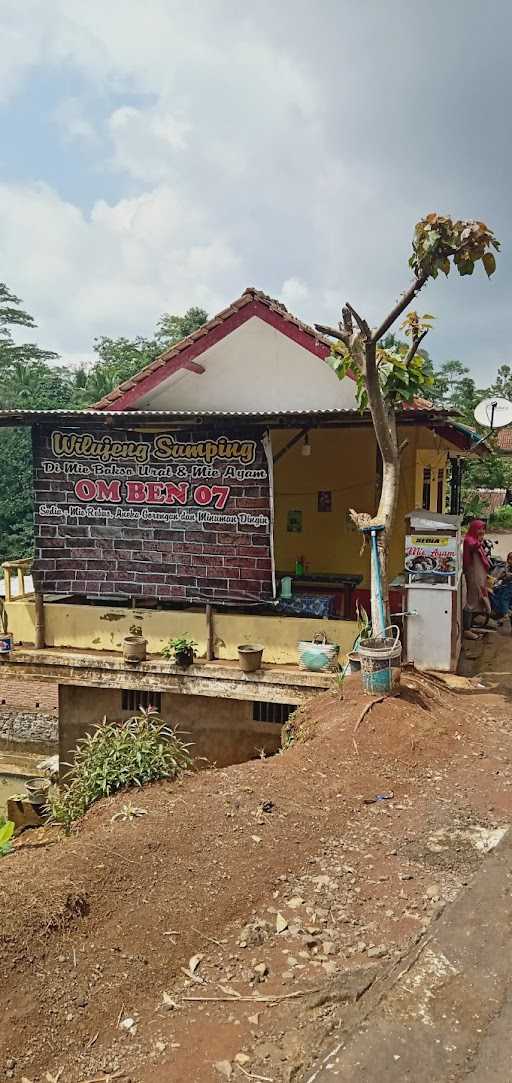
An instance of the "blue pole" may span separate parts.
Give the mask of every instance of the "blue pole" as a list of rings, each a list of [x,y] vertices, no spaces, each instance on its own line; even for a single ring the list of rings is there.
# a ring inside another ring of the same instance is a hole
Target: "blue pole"
[[[371,527],[371,551],[372,561],[376,585],[376,592],[378,604],[380,621],[383,635],[385,630],[385,615],[382,591],[382,587],[380,563],[377,544],[377,530]]]

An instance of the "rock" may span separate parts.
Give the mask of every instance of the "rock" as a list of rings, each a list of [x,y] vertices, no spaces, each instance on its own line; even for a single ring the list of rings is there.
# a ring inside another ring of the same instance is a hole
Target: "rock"
[[[176,1003],[173,999],[165,990],[162,994],[162,1002],[161,1006],[162,1010],[169,1012],[174,1010],[178,1007]]]
[[[166,1048],[166,1044],[165,1042],[161,1040],[157,1040],[155,1044],[155,1048],[157,1052],[163,1053],[164,1052]]]
[[[287,965],[290,967],[294,967],[298,965],[298,960],[290,954],[287,958]]]
[[[334,943],[330,941],[322,942],[322,950],[323,954],[328,955],[335,954],[336,948]]]
[[[441,891],[439,885],[435,884],[430,884],[427,888],[425,893],[427,898],[434,901],[438,901],[441,896]]]
[[[204,957],[204,955],[200,953],[191,957],[189,961],[188,970],[191,975],[195,973]]]
[[[276,917],[276,932],[279,934],[285,931],[288,927],[288,922],[281,913],[278,913]]]
[[[136,1025],[135,1019],[131,1017],[125,1017],[120,1021],[119,1025],[119,1029],[121,1029],[129,1032],[131,1031],[133,1032]]]
[[[256,964],[254,968],[254,972],[259,980],[263,980],[263,978],[269,974],[269,968],[265,962],[261,962]]]
[[[294,896],[288,900],[286,904],[289,908],[293,909],[297,909],[304,904],[304,900],[298,896]]]
[[[381,945],[369,948],[367,952],[367,957],[370,959],[378,959],[383,957],[388,954],[385,945]]]
[[[410,881],[414,879],[414,878],[413,874],[409,873],[401,873],[398,878],[402,881]]]
[[[229,1080],[232,1078],[233,1072],[232,1066],[230,1062],[226,1060],[215,1062],[214,1066],[216,1071],[220,1075],[224,1078]]]
[[[7,1070],[11,1070],[15,1068],[16,1066],[16,1059],[12,1057],[8,1057],[5,1062],[5,1066]]]
[[[255,1013],[255,1014],[248,1016],[248,1022],[253,1026],[258,1026],[259,1024],[259,1013]]]
[[[322,963],[323,970],[330,976],[333,976],[337,971],[337,964],[333,961],[326,961]]]
[[[239,941],[240,946],[248,947],[257,946],[263,943],[268,937],[272,930],[270,923],[262,919],[256,918],[253,922],[247,923],[242,929]]]
[[[237,1064],[243,1067],[250,1063],[251,1059],[248,1055],[242,1052],[236,1054],[234,1059]]]

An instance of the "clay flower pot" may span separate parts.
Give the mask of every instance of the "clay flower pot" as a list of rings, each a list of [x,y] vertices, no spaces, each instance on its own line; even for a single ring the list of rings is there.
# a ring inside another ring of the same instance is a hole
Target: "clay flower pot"
[[[143,636],[129,635],[124,637],[122,645],[123,656],[126,662],[135,663],[140,663],[146,659],[147,640]]]
[[[255,672],[261,668],[262,655],[264,649],[262,646],[251,644],[238,645],[238,651],[240,666],[243,672]]]

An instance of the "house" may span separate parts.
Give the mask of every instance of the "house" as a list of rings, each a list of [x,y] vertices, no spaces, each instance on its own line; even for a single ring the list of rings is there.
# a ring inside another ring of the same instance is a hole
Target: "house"
[[[277,746],[281,722],[306,696],[327,686],[330,678],[298,670],[297,644],[323,631],[347,653],[357,633],[355,602],[369,603],[369,557],[349,516],[350,507],[374,513],[380,484],[380,462],[370,416],[357,411],[353,379],[338,380],[328,363],[329,342],[262,292],[249,288],[230,306],[86,411],[0,411],[0,425],[31,425],[33,432],[36,523],[35,595],[23,592],[7,603],[10,627],[19,646],[4,666],[58,682],[62,758],[66,759],[78,736],[99,717],[125,717],[140,703],[157,702],[166,718],[191,732],[198,752],[225,764]],[[448,465],[471,453],[472,438],[448,411],[423,401],[405,407],[398,417],[400,440],[404,442],[397,526],[389,558],[392,577],[404,570],[405,516],[415,508],[458,511],[457,471]],[[181,673],[159,655],[168,638],[186,633],[198,642],[198,662]],[[150,660],[130,668],[120,654],[123,637],[139,627],[147,639]],[[241,643],[261,643],[266,666],[254,675],[239,673],[237,648]]]

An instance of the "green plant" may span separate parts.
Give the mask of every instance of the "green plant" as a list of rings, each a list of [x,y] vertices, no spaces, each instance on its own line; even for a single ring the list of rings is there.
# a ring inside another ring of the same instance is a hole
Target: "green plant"
[[[372,633],[370,618],[364,607],[356,600],[356,617],[358,628],[358,634],[356,642],[370,638]]]
[[[175,660],[178,664],[191,664],[197,653],[196,649],[198,645],[192,638],[186,635],[182,635],[169,640],[168,644],[162,649],[162,656]]]
[[[11,840],[15,829],[15,825],[13,821],[7,820],[3,817],[0,817],[0,857],[7,856],[13,849]]]
[[[133,636],[142,637],[142,627],[139,625],[135,624],[131,625],[129,630],[131,635]]]
[[[47,806],[50,820],[64,825],[69,832],[73,822],[80,818],[95,801],[127,787],[138,786],[161,779],[176,779],[193,765],[188,745],[182,741],[176,730],[168,727],[153,707],[146,710],[141,708],[137,714],[123,722],[108,722],[104,720],[80,741],[63,789],[55,787],[50,790]]]
[[[512,505],[503,505],[491,514],[489,522],[490,527],[495,528],[493,529],[500,528],[512,529]]]

